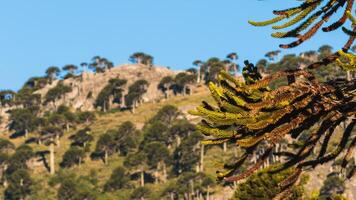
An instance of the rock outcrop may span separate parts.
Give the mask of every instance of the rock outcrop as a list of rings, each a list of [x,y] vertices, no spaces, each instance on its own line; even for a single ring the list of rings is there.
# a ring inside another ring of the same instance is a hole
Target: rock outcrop
[[[63,84],[72,87],[72,92],[68,93],[53,103],[49,103],[45,106],[43,106],[43,110],[52,110],[56,107],[63,104],[71,107],[77,110],[84,111],[91,111],[95,110],[94,105],[96,99],[101,90],[109,83],[109,80],[115,78],[126,79],[127,83],[124,87],[124,94],[127,94],[127,89],[131,84],[140,79],[143,79],[149,82],[148,92],[142,97],[144,102],[156,101],[163,98],[164,94],[156,88],[161,80],[164,76],[174,75],[177,73],[165,67],[156,66],[152,67],[149,67],[145,65],[135,64],[125,64],[110,69],[102,73],[84,72],[80,75],[76,77],[67,79],[63,81]],[[4,130],[8,121],[8,116],[7,111],[13,109],[14,107],[0,108],[0,115],[2,118],[3,123],[0,124],[0,130]],[[44,98],[49,90],[57,85],[59,81],[57,80],[34,93],[40,94]]]

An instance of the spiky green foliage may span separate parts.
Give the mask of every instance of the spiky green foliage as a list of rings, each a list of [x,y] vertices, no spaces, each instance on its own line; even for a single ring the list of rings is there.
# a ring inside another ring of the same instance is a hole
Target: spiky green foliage
[[[253,175],[248,178],[244,183],[240,184],[237,188],[233,199],[238,200],[246,200],[255,199],[257,200],[272,199],[281,192],[281,188],[277,185],[293,173],[293,169],[287,169],[281,172],[275,173],[273,171],[274,165],[265,169],[259,171]],[[288,199],[300,199],[303,194],[303,190],[301,186],[294,186],[291,188],[292,196]]]
[[[340,54],[341,58],[340,58],[336,60],[340,67],[347,71],[356,71],[356,55],[349,53],[345,53],[342,51],[337,52]]]
[[[290,37],[297,38],[297,40],[289,44],[280,45],[281,48],[291,48],[297,46],[314,36],[317,31],[322,27],[324,23],[328,21],[334,14],[346,4],[342,17],[338,20],[325,27],[321,28],[324,32],[328,32],[333,31],[341,27],[345,22],[348,17],[349,13],[353,7],[354,1],[352,0],[306,0],[298,6],[287,9],[281,10],[276,10],[272,12],[277,16],[270,20],[259,22],[249,21],[249,23],[255,26],[265,26],[269,25],[274,24],[283,20],[287,19],[288,21],[280,25],[275,25],[271,27],[274,29],[283,29],[288,28],[294,25],[297,26],[286,32],[277,32],[272,34],[273,37],[280,38],[285,38]],[[301,32],[305,31],[305,33]]]
[[[306,142],[301,144],[296,153],[286,153],[288,159],[281,165],[280,170],[294,167],[294,173],[279,184],[283,192],[288,190],[288,186],[296,183],[303,169],[333,160],[348,148],[353,149],[353,144],[348,142],[356,139],[352,131],[356,120],[346,120],[350,117],[355,116],[355,82],[342,80],[319,83],[311,73],[303,70],[294,70],[278,72],[263,79],[258,74],[256,67],[245,61],[246,66],[243,70],[245,82],[237,82],[224,71],[220,72],[219,86],[211,82],[209,88],[215,101],[215,105],[206,102],[189,113],[203,117],[202,122],[196,127],[208,138],[202,141],[203,144],[218,144],[229,142],[237,145],[245,153],[233,165],[225,165],[225,170],[217,172],[218,179],[230,182],[237,181],[248,177],[261,167],[272,152],[275,145],[288,136],[297,140],[302,131],[315,127]],[[328,141],[321,141],[321,149],[318,156],[312,156],[313,150],[320,149],[318,143],[327,131],[333,134],[335,129],[342,121],[348,124],[334,152],[326,153],[323,149],[328,146]],[[258,148],[263,148],[265,152],[256,163],[243,172],[238,170]],[[282,78],[288,79],[288,84],[275,89],[268,87],[272,82]]]

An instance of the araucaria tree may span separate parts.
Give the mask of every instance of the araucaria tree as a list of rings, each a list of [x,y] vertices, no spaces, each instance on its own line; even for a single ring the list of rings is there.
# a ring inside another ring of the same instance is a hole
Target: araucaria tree
[[[122,87],[126,84],[127,80],[123,79],[111,79],[108,85],[103,88],[99,94],[95,102],[95,107],[100,107],[102,111],[106,112],[104,111],[110,110],[112,104],[115,103],[123,105],[124,103],[123,89]]]
[[[55,102],[66,95],[66,94],[71,92],[72,90],[73,89],[69,86],[65,85],[61,82],[59,82],[58,85],[48,91],[45,97],[45,101],[44,103],[46,104],[50,102],[52,102],[55,108]]]
[[[67,79],[65,78],[69,78],[75,76],[75,73],[78,68],[76,65],[70,64],[68,65],[66,65],[62,68],[63,70],[68,72],[65,76],[64,78]]]
[[[143,96],[147,91],[149,84],[146,80],[140,79],[142,80],[138,80],[131,85],[128,89],[128,93],[125,97],[125,102],[126,106],[131,108],[132,110],[133,113],[134,111],[134,110],[138,105],[139,104],[143,103],[143,99],[142,98]]]
[[[261,168],[278,143],[287,137],[289,143],[297,141],[299,145],[294,152],[276,152],[275,155],[287,157],[284,161],[277,164],[269,173],[291,170],[291,174],[286,178],[278,182],[280,189],[273,199],[287,199],[292,193],[293,185],[299,182],[302,172],[306,169],[313,168],[321,164],[341,158],[343,164],[342,167],[346,167],[351,159],[352,153],[356,143],[355,126],[356,101],[355,97],[356,83],[354,79],[333,79],[324,83],[318,82],[313,73],[326,65],[338,60],[340,68],[351,71],[356,71],[355,55],[347,53],[356,36],[355,26],[353,31],[343,27],[343,31],[350,36],[343,49],[324,58],[320,61],[309,65],[303,69],[294,69],[276,72],[262,79],[256,67],[247,61],[243,70],[244,82],[238,81],[223,70],[218,76],[218,84],[210,83],[209,86],[215,105],[205,102],[190,113],[204,118],[197,128],[208,137],[202,144],[218,144],[229,142],[237,145],[245,153],[233,164],[224,165],[224,170],[217,173],[218,179],[230,182],[235,182],[249,177],[257,170]],[[256,26],[270,25],[285,19],[289,20],[281,25],[274,25],[272,29],[281,29],[293,26],[291,31],[272,33],[272,37],[283,38],[297,38],[293,43],[280,45],[281,48],[291,48],[299,45],[313,36],[325,23],[331,19],[332,15],[346,5],[342,18],[321,29],[326,33],[337,29],[342,26],[349,17],[355,25],[355,21],[350,12],[353,6],[354,0],[307,0],[299,6],[283,10],[277,10],[273,12],[277,16],[270,20],[262,22],[249,22]],[[341,124],[346,124],[335,149],[330,149],[329,139],[337,134],[336,127]],[[263,148],[264,152],[257,161],[250,166],[248,160],[258,148]],[[274,89],[268,86],[281,79],[285,79],[287,83]],[[243,171],[239,169],[242,164],[247,164],[247,169]],[[306,139],[301,138],[305,131],[309,132]],[[351,169],[352,174],[356,171]],[[350,177],[349,173],[346,177]]]

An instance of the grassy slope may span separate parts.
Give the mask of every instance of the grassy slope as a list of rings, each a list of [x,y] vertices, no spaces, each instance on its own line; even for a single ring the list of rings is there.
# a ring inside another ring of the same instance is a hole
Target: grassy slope
[[[113,112],[104,114],[100,113],[97,115],[97,119],[90,127],[95,138],[96,139],[107,130],[117,128],[123,121],[131,121],[140,127],[158,111],[163,105],[171,104],[181,108],[193,107],[199,104],[203,100],[209,100],[209,92],[205,89],[202,88],[196,93],[190,96],[179,96],[173,97],[167,100],[156,103],[146,103],[139,107],[133,115],[130,111],[118,112]],[[90,174],[91,171],[95,171],[99,180],[99,186],[103,185],[110,176],[113,169],[118,166],[122,165],[123,157],[115,155],[110,157],[108,165],[104,165],[101,160],[94,161],[87,158],[81,166],[65,169],[74,172],[78,175],[86,176]],[[32,175],[36,183],[36,188],[40,189],[36,196],[36,198],[56,199],[56,191],[48,186],[48,182],[50,175],[41,166],[41,169],[34,170]],[[56,161],[56,169],[59,170],[59,163],[61,162],[63,154],[67,151],[70,145],[70,141],[68,137],[73,134],[76,130],[71,130],[65,133],[65,136],[60,139],[60,146],[55,149]],[[209,153],[206,157],[206,172],[214,176],[216,168],[217,168],[222,158],[218,152],[217,151],[221,152],[221,148],[213,148],[209,151],[215,151],[219,156],[213,158],[215,159],[209,159]],[[125,194],[112,194],[103,196],[99,199],[110,199],[114,197],[110,195],[114,195],[116,199]],[[11,141],[18,146],[24,142],[24,138],[19,138]],[[33,145],[34,150],[47,150],[48,148],[42,145]],[[159,190],[160,186],[152,186],[154,190]],[[8,134],[0,135],[2,137],[8,138]],[[91,149],[94,150],[95,140],[92,144]],[[77,129],[84,128],[79,126]],[[2,193],[1,188],[0,189],[0,193]]]

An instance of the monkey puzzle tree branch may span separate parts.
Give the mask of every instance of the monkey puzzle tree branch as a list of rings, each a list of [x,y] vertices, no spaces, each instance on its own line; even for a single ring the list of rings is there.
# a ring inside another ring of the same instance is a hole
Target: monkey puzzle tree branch
[[[296,153],[280,153],[291,158],[278,166],[274,172],[294,167],[295,171],[292,175],[280,183],[280,186],[286,190],[295,183],[305,167],[313,167],[334,159],[344,151],[347,145],[347,140],[351,136],[355,121],[349,124],[336,150],[326,155],[329,140],[335,133],[335,129],[341,122],[345,122],[349,117],[355,117],[356,109],[356,103],[354,94],[356,90],[356,81],[334,80],[324,83],[319,83],[310,72],[302,70],[287,71],[279,72],[261,80],[258,76],[246,74],[244,78],[249,78],[249,84],[235,80],[223,71],[219,76],[219,86],[212,83],[208,86],[215,101],[215,105],[205,102],[195,110],[189,113],[203,117],[202,122],[196,127],[208,137],[203,144],[216,144],[229,141],[245,151],[245,154],[232,165],[224,167],[226,171],[218,171],[218,178],[230,182],[241,180],[248,177],[261,167],[272,152],[273,147],[289,134],[293,140],[298,140],[300,133],[318,124],[318,127],[301,146]],[[264,148],[265,152],[256,163],[243,172],[239,172],[239,168],[242,164],[246,164],[247,157],[257,150],[257,147]],[[268,87],[272,82],[281,79],[285,79],[291,76],[295,77],[288,84],[273,90]],[[320,142],[321,146],[317,158],[313,158],[312,153]],[[249,71],[254,71],[254,66],[247,62]],[[262,146],[262,142],[267,143],[267,147]]]

